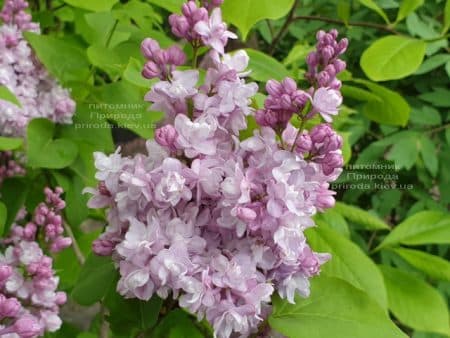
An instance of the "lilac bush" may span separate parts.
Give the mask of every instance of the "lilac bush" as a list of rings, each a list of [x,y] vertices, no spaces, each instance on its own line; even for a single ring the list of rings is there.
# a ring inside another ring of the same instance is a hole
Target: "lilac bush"
[[[41,336],[46,332],[53,332],[58,330],[62,323],[59,314],[59,309],[66,301],[66,293],[58,290],[59,279],[52,267],[52,259],[48,252],[58,252],[70,246],[72,242],[71,238],[63,236],[64,229],[62,223],[61,213],[65,206],[65,202],[61,198],[62,188],[53,189],[45,188],[45,202],[38,204],[30,220],[24,208],[20,211],[11,229],[9,236],[1,239],[2,251],[0,255],[0,321],[0,337],[12,337],[29,338]]]
[[[57,82],[38,61],[28,43],[24,38],[23,33],[27,32],[40,33],[39,25],[31,21],[31,15],[23,11],[29,6],[25,0],[6,0],[0,16],[3,23],[0,27],[0,86],[5,86],[15,95],[21,106],[0,99],[0,135],[13,136],[21,136],[25,134],[27,125],[31,119],[39,117],[47,118],[58,123],[71,123],[75,108],[75,103],[71,98],[68,90],[61,87]]]
[[[319,114],[329,123],[342,101],[336,76],[346,65],[339,57],[346,49],[347,40],[337,41],[337,31],[318,32],[317,50],[308,56],[310,87],[302,91],[293,79],[287,78],[280,82],[271,79],[266,86],[268,95],[263,108],[255,112],[252,106],[252,98],[258,91],[258,84],[246,82],[248,57],[244,50],[224,55],[227,39],[235,37],[221,20],[220,0],[199,8],[193,0],[182,7],[182,15],[172,15],[169,20],[174,34],[192,44],[194,52],[202,45],[209,49],[198,70],[195,56],[192,69],[180,68],[187,58],[177,46],[164,50],[151,38],[143,40],[141,51],[147,60],[143,72],[145,78],[160,78],[144,98],[153,104],[151,109],[165,112],[165,120],[155,133],[155,140],[147,141],[147,155],[139,154],[134,157],[121,156],[120,149],[111,155],[95,152],[97,188],[85,188],[93,195],[88,203],[91,208],[107,208],[108,224],[104,232],[93,244],[94,253],[112,257],[120,273],[117,291],[126,298],[148,300],[155,295],[165,299],[171,297],[177,299],[179,306],[212,324],[216,336],[222,338],[238,335],[245,337],[255,332],[271,311],[270,298],[275,292],[293,304],[296,292],[306,298],[309,294],[309,279],[320,272],[320,266],[330,258],[329,254],[313,252],[302,232],[315,224],[311,216],[334,205],[333,193],[328,185],[339,176],[343,163],[341,151],[342,139],[329,124],[319,124],[309,131],[305,127],[306,122]],[[247,121],[253,115],[260,126],[251,137],[240,140],[240,132],[247,129]],[[204,81],[199,80],[199,71],[206,71]],[[290,123],[297,119],[299,128]]]

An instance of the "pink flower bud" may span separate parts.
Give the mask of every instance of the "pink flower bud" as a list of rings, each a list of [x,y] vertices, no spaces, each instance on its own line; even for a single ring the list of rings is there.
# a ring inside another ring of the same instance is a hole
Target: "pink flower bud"
[[[266,86],[266,91],[267,91],[269,95],[278,96],[282,95],[283,94],[283,90],[282,86],[278,81],[274,80],[268,80]]]
[[[151,59],[155,56],[154,55],[155,52],[160,50],[160,47],[158,42],[157,41],[150,38],[145,38],[141,44],[141,52],[145,58],[150,59]]]
[[[102,256],[110,256],[112,253],[114,249],[114,243],[110,241],[106,240],[98,239],[94,241],[92,245],[92,249],[97,255]]]
[[[182,50],[177,46],[170,46],[166,51],[167,62],[170,64],[176,65],[178,66],[183,65],[186,61],[186,56]]]
[[[288,77],[286,77],[282,82],[281,84],[285,93],[290,94],[297,90],[297,86],[296,82],[292,79]]]
[[[177,131],[176,130],[173,126],[169,124],[157,129],[155,133],[155,141],[162,146],[170,148],[171,150],[175,150],[175,141],[178,135]]]
[[[242,207],[238,207],[237,210],[236,216],[241,220],[245,222],[254,221],[252,220],[256,219],[257,215],[255,211],[249,208]]]
[[[69,237],[59,237],[51,244],[50,249],[50,251],[55,253],[58,252],[59,252],[68,247],[72,245],[72,239]]]
[[[1,300],[0,301],[0,318],[8,317],[11,318],[16,317],[19,312],[20,308],[21,310],[21,305],[19,301],[15,298],[5,298]]]
[[[56,293],[56,297],[55,302],[57,305],[62,305],[66,303],[67,301],[67,294],[64,292],[60,291]]]
[[[31,338],[35,337],[41,333],[43,329],[39,323],[36,318],[30,315],[24,315],[24,316],[16,320],[16,321],[13,325],[14,330],[16,334],[17,334],[22,338]]]
[[[152,61],[149,61],[145,63],[144,68],[142,72],[142,76],[148,79],[152,79],[158,77],[160,77],[161,73],[161,71],[157,64],[156,63]]]
[[[5,264],[1,264],[3,265],[0,265],[0,283],[4,282],[7,279],[12,275],[12,271],[13,271],[11,266]]]

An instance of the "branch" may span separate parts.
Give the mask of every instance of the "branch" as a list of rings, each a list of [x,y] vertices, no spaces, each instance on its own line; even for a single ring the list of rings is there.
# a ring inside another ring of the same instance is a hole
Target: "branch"
[[[394,34],[400,34],[399,32],[394,29],[382,24],[373,23],[369,22],[346,22],[342,20],[332,18],[317,16],[310,15],[307,15],[303,16],[297,16],[291,19],[293,20],[291,21],[304,20],[318,21],[337,24],[342,25],[354,26],[365,27],[376,29],[388,32]]]
[[[77,258],[80,264],[82,265],[84,264],[86,259],[85,259],[84,255],[81,250],[77,242],[73,232],[70,226],[67,222],[63,221],[63,225],[66,232],[72,240],[72,247]]]
[[[284,35],[289,27],[289,25],[293,22],[296,9],[298,6],[300,2],[299,0],[295,0],[295,2],[289,13],[287,18],[277,35],[274,38],[269,48],[269,55],[273,55],[276,46],[281,39]]]

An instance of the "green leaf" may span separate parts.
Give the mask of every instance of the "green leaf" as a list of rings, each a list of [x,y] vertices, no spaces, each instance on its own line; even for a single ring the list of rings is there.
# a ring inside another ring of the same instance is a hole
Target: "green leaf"
[[[6,223],[7,217],[7,211],[6,207],[4,203],[0,202],[0,234],[3,234],[4,232],[4,228]]]
[[[380,266],[385,281],[388,294],[389,308],[398,320],[405,325],[418,330],[440,333],[448,335],[450,333],[449,328],[449,315],[446,303],[438,291],[422,280],[408,273],[392,267],[384,266]]]
[[[422,135],[419,140],[420,152],[422,158],[425,166],[432,176],[436,177],[438,170],[439,162],[438,164],[437,150],[435,145],[426,135]]]
[[[21,147],[23,143],[23,139],[19,138],[14,138],[4,137],[0,136],[0,151],[13,150],[15,150]]]
[[[442,123],[441,116],[438,110],[430,106],[427,105],[419,107],[414,107],[411,111],[410,118],[410,122],[420,125],[427,126],[438,126]]]
[[[62,0],[66,3],[75,7],[91,11],[98,12],[106,11],[110,11],[115,4],[119,2],[119,0],[94,0],[96,1],[88,0]]]
[[[271,79],[281,80],[286,77],[290,75],[287,69],[280,63],[275,59],[268,55],[259,51],[252,49],[246,49],[250,59],[248,68],[251,72],[249,76],[250,77],[257,81],[265,82]]]
[[[110,289],[104,300],[104,303],[107,307],[109,311],[108,320],[111,330],[116,334],[130,337],[134,336],[133,331],[138,330],[142,332],[151,328],[156,324],[159,316],[160,309],[162,305],[162,299],[155,295],[148,301],[145,301],[137,299],[126,299],[115,290],[115,288],[110,288]]]
[[[426,44],[424,41],[402,36],[388,36],[377,40],[367,49],[363,53],[360,62],[362,69],[369,78],[374,81],[384,81],[404,78],[414,73],[420,66],[425,55]]]
[[[79,275],[78,280],[71,294],[72,298],[80,305],[91,305],[100,300],[105,296],[111,287],[114,288],[117,272],[110,257],[102,257],[91,254],[87,259]]]
[[[301,61],[305,62],[305,59],[309,52],[313,50],[315,48],[306,44],[296,44],[289,52],[285,59],[284,58],[283,63],[286,67],[287,66],[291,65],[299,61]]]
[[[400,244],[412,245],[433,244],[450,244],[450,216],[449,214],[437,211],[423,211],[413,215],[395,227],[378,247],[377,250],[388,246],[394,246]]]
[[[346,98],[351,98],[360,101],[379,101],[379,103],[382,103],[382,99],[380,97],[373,93],[367,90],[357,87],[345,84],[344,84],[341,89],[342,94]]]
[[[450,107],[450,90],[439,87],[437,87],[431,92],[426,93],[419,95],[419,98],[423,100],[424,101],[432,103],[435,107]]]
[[[340,132],[339,134],[341,135],[343,142],[342,148],[342,152],[344,163],[344,165],[348,163],[350,161],[352,154],[351,146],[350,141],[350,132]]]
[[[6,220],[3,227],[3,233],[0,233],[0,237],[4,237],[8,232],[11,225],[15,220],[18,212],[23,207],[29,191],[29,186],[24,178],[14,177],[8,179],[3,182],[0,188],[0,193],[1,199],[8,211],[6,216]]]
[[[361,4],[372,10],[382,17],[385,22],[389,24],[390,22],[385,12],[377,5],[375,1],[371,0],[358,0]]]
[[[419,142],[417,138],[418,136],[416,133],[413,132],[409,133],[405,133],[403,137],[399,141],[394,143],[388,154],[386,156],[387,159],[395,162],[396,165],[400,168],[411,169],[416,162],[419,154]]]
[[[444,34],[449,30],[450,26],[450,0],[447,0],[445,5],[444,12],[444,23],[443,32]]]
[[[91,45],[106,46],[107,44],[110,49],[117,47],[120,44],[130,39],[131,35],[130,31],[131,27],[128,25],[117,23],[117,19],[114,17],[113,12],[97,12],[95,13],[86,13],[77,17],[78,23],[77,27],[85,40]],[[134,43],[134,48],[139,49],[137,43]],[[114,50],[116,55],[119,54],[120,50]],[[117,59],[117,56],[113,57]]]
[[[376,122],[384,124],[398,126],[396,125],[404,126],[407,124],[411,108],[406,101],[400,94],[385,87],[372,82],[360,79],[354,79],[353,81],[364,85],[371,90],[373,94],[380,98],[380,100],[369,100],[363,107],[363,112],[366,117]]]
[[[181,8],[185,0],[149,0],[147,1],[161,8],[165,8],[168,12],[173,13],[179,13],[181,12]]]
[[[349,1],[345,0],[338,0],[337,7],[337,12],[338,18],[342,20],[346,25],[348,22],[350,17],[351,11],[351,4]]]
[[[104,71],[113,77],[120,74],[124,67],[119,56],[113,51],[101,45],[95,44],[88,47],[87,51],[87,55],[91,64],[95,66]]]
[[[390,321],[383,309],[365,293],[342,280],[335,278],[320,276],[313,279],[311,283],[311,296],[306,299],[296,298],[296,304],[291,304],[277,297],[273,298],[273,311],[269,319],[270,326],[289,338],[363,338],[407,338],[404,333]]]
[[[0,84],[0,100],[6,101],[14,104],[20,107],[21,105],[20,103],[14,94],[5,86]]]
[[[325,223],[329,227],[338,232],[346,238],[350,238],[350,232],[348,224],[342,215],[335,210],[335,208],[331,208],[322,213],[317,213],[314,218],[318,224],[320,222]]]
[[[49,119],[38,118],[40,119],[33,119],[29,124],[27,130],[27,151],[28,165],[35,167],[58,169],[69,166],[75,159],[77,157],[78,151],[77,145],[73,141],[66,139],[53,139],[54,135],[55,126]]]
[[[108,120],[112,120],[119,124],[119,126],[129,129],[141,136],[145,138],[149,138],[153,136],[153,132],[155,128],[155,123],[162,118],[163,114],[160,112],[148,111],[143,99],[144,93],[143,89],[133,85],[125,81],[119,81],[114,83],[96,87],[93,93],[99,104],[99,109],[96,110],[95,113],[104,115]]]
[[[396,23],[404,19],[405,18],[419,7],[423,5],[424,1],[425,0],[402,0],[399,10],[397,14]]]
[[[152,81],[143,77],[141,73],[143,68],[143,64],[137,59],[132,57],[130,57],[128,64],[125,69],[123,73],[123,77],[129,82],[133,84],[147,89],[151,87]]]
[[[394,248],[393,251],[401,257],[407,262],[418,270],[422,271],[433,279],[438,280],[450,281],[450,262],[438,256],[432,255],[422,251],[410,249],[402,248]]]
[[[348,205],[344,203],[340,202],[336,202],[334,210],[335,210],[347,219],[355,224],[359,225],[365,229],[372,230],[389,230],[389,226],[383,221],[379,218],[368,212],[355,206]]]
[[[66,38],[65,40],[56,38],[52,36],[40,35],[25,31],[24,36],[33,48],[36,53],[38,58],[45,66],[48,71],[64,84],[71,81],[85,82],[90,75],[89,64],[85,51],[73,43],[69,42]]]
[[[446,54],[436,54],[425,60],[418,70],[413,74],[415,75],[419,75],[427,73],[441,66],[446,63],[450,60],[450,55]]]
[[[322,267],[322,273],[328,276],[341,278],[356,287],[363,290],[383,308],[387,308],[387,297],[382,276],[377,267],[373,262],[358,246],[335,231],[324,226],[319,223],[317,228],[307,229],[307,236],[312,248],[316,251],[321,252],[329,252],[333,258]]]
[[[189,314],[181,309],[175,309],[166,315],[152,332],[152,338],[203,338],[204,336],[198,329],[194,323],[197,320],[194,318],[189,316]]]
[[[226,0],[222,6],[223,12],[224,20],[232,23],[238,28],[242,35],[242,39],[246,40],[249,30],[259,21],[265,19],[279,19],[286,15],[294,4],[294,0],[279,0],[275,2],[270,0],[248,0],[244,1],[238,0]]]

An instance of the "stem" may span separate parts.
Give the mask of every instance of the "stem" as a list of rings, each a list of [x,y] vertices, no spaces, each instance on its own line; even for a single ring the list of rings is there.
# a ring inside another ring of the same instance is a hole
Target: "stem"
[[[306,117],[301,117],[301,122],[297,133],[291,148],[290,151],[293,152],[295,148],[296,144],[297,141],[299,137],[302,132],[306,119]]]
[[[423,40],[423,41],[428,43],[437,41],[445,39],[448,39],[450,36],[450,34],[446,34],[448,35],[444,35],[434,38],[427,39]]]
[[[375,231],[371,234],[371,238],[370,236],[367,247],[367,251],[370,252],[371,252],[372,247],[375,239],[377,235],[377,231]]]
[[[450,128],[450,123],[448,123],[446,124],[441,126],[433,129],[431,129],[425,132],[431,134],[447,129],[449,126]]]
[[[293,22],[296,9],[298,6],[300,2],[299,0],[295,0],[295,2],[289,13],[287,18],[280,30],[273,40],[269,48],[269,54],[273,56],[276,46],[281,39],[284,35],[292,22]]]
[[[192,45],[193,49],[193,55],[192,66],[193,68],[197,68],[198,51],[198,46],[195,44]]]
[[[100,312],[102,319],[99,335],[100,338],[109,338],[109,324],[106,319],[105,316],[107,314],[107,310],[103,304],[102,303]]]
[[[73,232],[70,226],[67,222],[63,221],[63,225],[65,230],[69,236],[72,240],[72,246],[75,254],[80,264],[82,265],[84,264],[86,259],[85,259],[84,255],[81,250],[77,242]]]
[[[395,34],[401,34],[394,29],[382,24],[373,23],[369,22],[346,22],[342,20],[326,17],[310,15],[304,15],[302,16],[297,16],[293,18],[292,17],[292,21],[303,20],[320,21],[323,22],[349,26],[356,26],[363,27],[372,28],[384,31]]]
[[[111,41],[113,35],[116,29],[119,22],[117,19],[116,19],[113,26],[109,32],[108,35],[105,46],[108,48]]]

